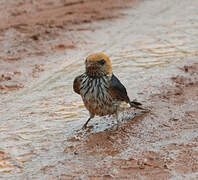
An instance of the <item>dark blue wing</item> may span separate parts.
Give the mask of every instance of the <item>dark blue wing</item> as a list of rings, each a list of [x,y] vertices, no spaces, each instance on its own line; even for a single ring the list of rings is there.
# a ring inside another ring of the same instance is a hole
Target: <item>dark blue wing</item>
[[[131,107],[135,107],[135,108],[144,110],[144,108],[140,107],[142,104],[138,102],[132,101],[131,102],[127,94],[126,88],[124,86],[115,75],[112,75],[110,82],[110,89],[111,95],[112,95],[114,99],[121,101],[125,101],[125,102],[130,104]]]
[[[112,75],[110,82],[110,90],[111,94],[113,97],[114,98],[120,101],[124,101],[128,103],[130,102],[130,100],[127,94],[126,88],[124,86],[115,75]]]

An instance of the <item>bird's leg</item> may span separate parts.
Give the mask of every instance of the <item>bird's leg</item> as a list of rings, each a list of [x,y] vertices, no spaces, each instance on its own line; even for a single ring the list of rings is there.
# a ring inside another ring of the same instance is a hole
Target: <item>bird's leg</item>
[[[117,127],[121,126],[122,120],[122,114],[119,107],[117,107],[116,115],[117,123]]]
[[[89,118],[83,126],[83,129],[86,129],[87,127],[88,122],[92,119],[93,119],[95,115],[91,113],[90,112],[90,117]]]

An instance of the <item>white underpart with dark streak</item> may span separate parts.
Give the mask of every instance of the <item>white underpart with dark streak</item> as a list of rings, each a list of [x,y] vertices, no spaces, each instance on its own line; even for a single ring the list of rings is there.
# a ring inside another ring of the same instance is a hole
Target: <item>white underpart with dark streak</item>
[[[108,89],[109,83],[109,76],[105,76],[94,78],[87,76],[89,75],[83,74],[82,79],[83,79],[80,88],[80,93],[82,97],[84,104],[91,114],[96,115],[102,116],[106,115],[110,115],[116,113],[119,106],[120,102],[114,100],[111,95]]]

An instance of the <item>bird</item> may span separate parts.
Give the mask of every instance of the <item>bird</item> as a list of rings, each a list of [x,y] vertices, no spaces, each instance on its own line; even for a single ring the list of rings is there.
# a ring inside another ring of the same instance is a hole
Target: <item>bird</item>
[[[144,110],[141,103],[135,101],[131,101],[127,94],[127,90],[117,77],[113,74],[112,69],[112,64],[110,58],[106,55],[102,53],[95,53],[88,56],[85,61],[85,72],[79,76],[75,77],[73,84],[73,91],[81,96],[83,101],[86,108],[89,112],[90,116],[86,122],[83,126],[83,128],[87,128],[88,122],[96,116],[116,115],[117,123],[119,127],[122,121],[121,112],[121,104],[124,102],[135,108]]]

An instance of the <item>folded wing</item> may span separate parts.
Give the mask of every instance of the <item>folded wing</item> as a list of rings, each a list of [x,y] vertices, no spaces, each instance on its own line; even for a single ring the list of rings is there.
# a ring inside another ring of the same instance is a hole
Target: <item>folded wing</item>
[[[82,75],[79,76],[78,76],[74,79],[73,86],[73,90],[78,94],[80,94],[80,87],[82,80]]]
[[[116,99],[117,100],[121,101],[125,101],[127,103],[131,102],[130,101],[130,100],[127,94],[126,88],[124,86],[114,74],[113,74],[110,81],[110,90],[112,97]]]
[[[130,106],[138,109],[145,109],[139,106],[143,105],[142,104],[138,102],[132,101],[130,101],[130,100],[127,93],[126,88],[124,86],[115,75],[112,75],[110,82],[110,91],[113,98],[120,101],[125,101],[125,102],[130,104]]]

